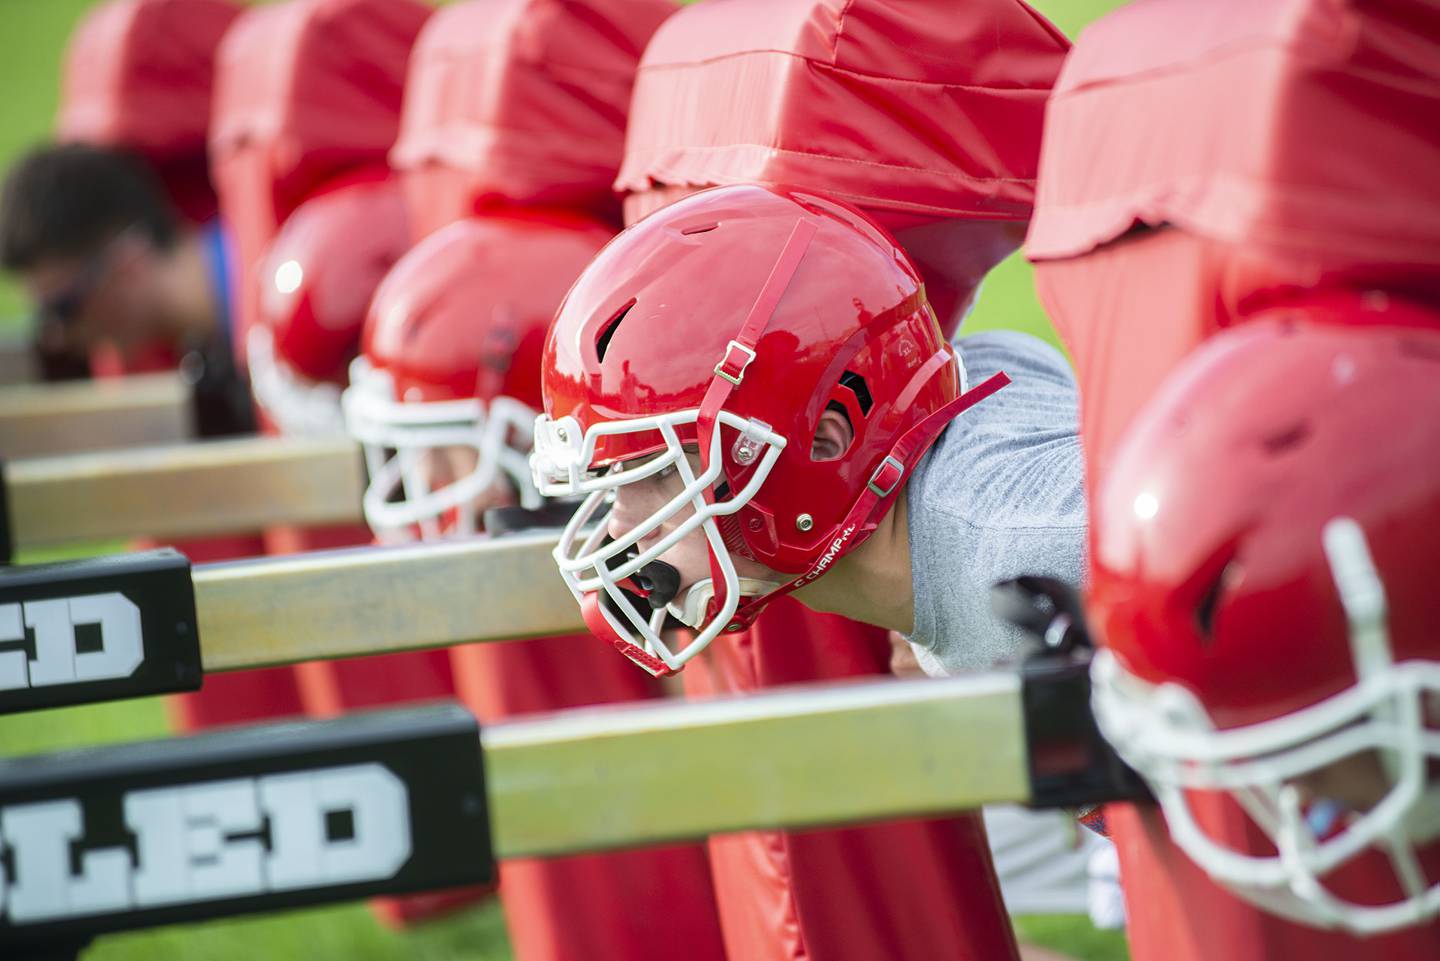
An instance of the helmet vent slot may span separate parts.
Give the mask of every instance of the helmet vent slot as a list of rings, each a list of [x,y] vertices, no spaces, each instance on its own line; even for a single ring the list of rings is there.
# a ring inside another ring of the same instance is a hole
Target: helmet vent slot
[[[1214,618],[1224,586],[1228,564],[1211,583],[1200,600],[1195,612],[1195,621],[1201,635],[1207,643],[1213,640],[1214,628]]]
[[[603,362],[610,342],[616,331],[627,314],[634,306],[636,302],[633,298],[619,310],[614,317],[605,324],[596,342],[597,361]]]
[[[867,415],[873,405],[873,398],[863,377],[854,371],[846,370],[840,376],[839,383],[848,389],[854,394],[860,411],[862,415]]]
[[[718,222],[711,222],[687,227],[681,230],[681,234],[686,236],[698,234],[711,231],[715,229],[719,226]]]
[[[1310,435],[1310,427],[1308,423],[1301,421],[1274,433],[1264,438],[1263,443],[1267,451],[1272,454],[1280,454],[1303,443]]]

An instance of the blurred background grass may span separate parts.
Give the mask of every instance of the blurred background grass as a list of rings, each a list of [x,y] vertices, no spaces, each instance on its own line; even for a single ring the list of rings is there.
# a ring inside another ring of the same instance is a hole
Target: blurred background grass
[[[197,924],[104,938],[85,954],[87,961],[253,961],[257,958],[303,958],[309,961],[500,961],[511,957],[498,904],[492,904],[404,933],[381,926],[362,904],[304,910],[258,918]],[[0,169],[6,169],[19,154],[48,137],[57,102],[59,73],[66,37],[94,0],[0,0],[0,90],[7,91],[0,119]],[[167,736],[169,730],[163,705],[159,698],[33,713],[0,719],[0,755],[14,755]],[[1054,334],[1035,297],[1030,267],[1016,254],[988,276],[976,308],[964,327],[966,332],[994,328],[1027,330],[1055,342]],[[1021,938],[1085,961],[1124,961],[1128,955],[1120,933],[1095,930],[1084,917],[1046,916],[1015,919]],[[1071,37],[1088,22],[1119,5],[1120,0],[1035,0],[1034,4]],[[9,278],[0,277],[0,328],[17,329],[23,322],[26,306]],[[22,563],[119,551],[124,545],[110,543],[54,554],[21,556]]]

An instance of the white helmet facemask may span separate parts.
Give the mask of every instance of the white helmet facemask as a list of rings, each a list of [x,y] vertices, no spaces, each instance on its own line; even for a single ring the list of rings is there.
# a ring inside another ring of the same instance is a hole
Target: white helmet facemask
[[[538,417],[535,427],[535,450],[530,459],[536,487],[546,497],[584,497],[553,553],[563,578],[583,607],[586,594],[597,595],[600,610],[618,638],[671,670],[678,670],[728,627],[743,597],[764,596],[781,585],[739,577],[718,522],[747,505],[765,482],[787,441],[761,422],[720,410],[711,434],[706,469],[696,474],[676,430],[698,423],[698,407],[663,415],[600,423],[583,432],[573,418]],[[712,578],[705,578],[651,610],[638,609],[625,594],[645,579],[646,569],[687,536],[699,531],[706,538],[713,565],[724,582],[724,603],[712,613],[709,609],[717,592]],[[678,493],[620,537],[611,539],[602,518],[620,488],[673,470],[683,485]],[[605,436],[647,434],[659,440],[658,451],[647,457],[594,470],[596,444]],[[723,455],[753,469],[743,489],[709,500],[705,496],[724,481]],[[697,632],[683,649],[673,650],[660,634],[668,613]],[[739,432],[728,453],[722,450],[721,425]],[[643,549],[640,541],[678,520],[673,529]]]
[[[361,501],[367,523],[381,542],[401,542],[417,539],[431,540],[475,534],[482,519],[476,516],[475,500],[504,476],[514,485],[522,508],[539,508],[541,499],[532,482],[525,452],[513,445],[529,446],[535,412],[528,406],[509,397],[498,397],[487,403],[478,399],[443,401],[396,401],[392,378],[360,357],[350,367],[350,387],[341,395],[345,426],[362,446],[370,479]],[[474,451],[474,466],[460,477],[435,477],[435,455],[448,447]]]
[[[341,408],[341,388],[333,384],[311,380],[299,374],[284,360],[276,356],[272,331],[265,324],[255,324],[249,331],[246,342],[248,371],[255,400],[266,416],[284,436],[331,436],[345,433],[345,423]]]
[[[1429,784],[1427,767],[1440,757],[1440,732],[1426,727],[1426,702],[1440,703],[1440,663],[1428,661],[1393,662],[1383,587],[1360,526],[1348,518],[1336,518],[1324,530],[1324,547],[1348,620],[1358,683],[1312,706],[1272,720],[1218,731],[1198,698],[1177,683],[1152,685],[1128,673],[1108,650],[1098,650],[1092,667],[1093,705],[1100,728],[1122,758],[1144,776],[1160,801],[1174,841],[1215,880],[1258,906],[1294,920],[1366,935],[1398,929],[1440,915],[1440,879],[1429,881],[1416,849],[1440,838],[1440,785]],[[1309,799],[1305,778],[1345,760],[1368,754],[1377,758],[1387,784],[1384,796],[1366,811],[1352,811],[1330,799]],[[1377,852],[1388,859],[1403,895],[1389,903],[1361,903],[1336,894],[1326,877],[1363,854]],[[1229,796],[1273,845],[1275,855],[1256,855],[1208,832],[1196,815],[1192,798],[1207,794]]]

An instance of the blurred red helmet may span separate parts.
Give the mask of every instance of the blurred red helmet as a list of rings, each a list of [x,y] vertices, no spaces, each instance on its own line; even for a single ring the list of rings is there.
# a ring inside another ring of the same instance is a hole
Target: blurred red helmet
[[[886,512],[911,468],[954,414],[963,385],[961,362],[942,337],[914,266],[883,230],[851,207],[810,194],[755,186],[705,190],[661,210],[623,232],[586,270],[567,298],[547,339],[543,367],[545,414],[537,423],[533,464],[538,486],[546,496],[586,495],[555,553],[563,575],[583,605],[590,628],[654,674],[676,669],[727,628],[748,623],[772,597],[808,582],[865,539]],[[624,601],[622,586],[683,536],[701,527],[709,544],[712,577],[642,613]],[[617,541],[588,527],[616,489],[673,468],[684,479],[685,491]],[[831,405],[845,412],[855,437],[838,461],[813,462],[809,448],[821,415]],[[659,635],[667,609],[700,633],[684,650],[673,653]],[[789,584],[739,581],[732,553],[796,578]],[[668,520],[684,516],[677,530],[643,551],[637,544]],[[695,473],[684,455],[685,444],[698,449],[702,468]]]
[[[1252,324],[1218,334],[1182,364],[1131,426],[1094,498],[1090,615],[1105,646],[1095,662],[1095,707],[1105,735],[1155,789],[1176,842],[1217,880],[1261,906],[1308,922],[1371,934],[1440,914],[1440,873],[1427,876],[1417,846],[1440,834],[1431,766],[1440,755],[1440,641],[1433,624],[1434,582],[1440,563],[1440,341],[1433,313],[1390,301],[1364,305],[1356,299],[1275,311]],[[1196,812],[1230,797],[1268,841],[1256,852],[1219,837]],[[1343,866],[1366,854],[1387,858],[1392,875],[1359,897],[1334,876]],[[1370,796],[1357,767],[1375,760]],[[1316,325],[1318,319],[1366,326]]]
[[[248,331],[247,348],[254,397],[270,421],[285,434],[329,433],[343,430],[339,400],[349,364],[357,354],[369,300],[382,279],[407,248],[409,235],[403,194],[397,181],[382,181],[349,186],[307,202],[297,209],[271,244],[262,263],[259,322]]]
[[[552,212],[498,215],[460,220],[428,236],[401,258],[377,290],[364,329],[361,356],[353,363],[344,405],[347,428],[364,445],[371,481],[363,499],[366,519],[377,536],[389,540],[473,533],[479,526],[472,504],[496,483],[508,479],[523,507],[539,505],[525,460],[540,400],[540,359],[545,332],[569,285],[614,233],[589,219]]]

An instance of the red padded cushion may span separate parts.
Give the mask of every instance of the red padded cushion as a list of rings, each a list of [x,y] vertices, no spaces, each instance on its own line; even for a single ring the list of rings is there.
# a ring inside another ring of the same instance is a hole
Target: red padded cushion
[[[262,245],[289,213],[325,183],[358,167],[381,165],[396,136],[407,57],[430,8],[415,0],[291,0],[248,10],[221,45],[210,147],[223,208],[236,230],[243,250],[255,247],[247,227],[254,219],[269,223]]]
[[[856,204],[893,230],[920,264],[941,320],[946,320],[990,268],[1018,245],[1033,199],[1044,105],[1069,45],[1061,33],[1020,0],[902,2],[898,0],[729,0],[689,7],[664,23],[647,49],[636,81],[625,157],[616,186],[627,193],[626,218],[631,222],[688,192],[705,187],[751,181],[818,189]]]
[[[56,125],[57,139],[129,148],[145,157],[155,168],[182,214],[196,221],[213,217],[217,205],[208,175],[206,144],[210,116],[215,55],[221,39],[243,8],[230,0],[113,0],[91,10],[80,23],[67,46]]]
[[[1086,29],[1062,73],[1047,118],[1039,198],[1026,245],[1031,259],[1071,258],[1117,238],[1136,224],[1173,225],[1220,241],[1261,244],[1296,253],[1339,254],[1350,261],[1440,265],[1440,33],[1440,8],[1428,0],[1397,0],[1363,4],[1333,0],[1281,0],[1258,4],[1245,0],[1137,0]]]
[[[394,168],[405,171],[417,238],[466,215],[498,205],[546,205],[578,208],[618,222],[618,203],[611,186],[622,155],[632,84],[641,52],[658,25],[676,9],[671,0],[472,0],[439,10],[420,36],[411,64],[399,138],[389,157]]]

